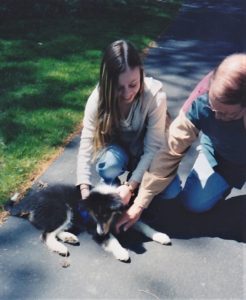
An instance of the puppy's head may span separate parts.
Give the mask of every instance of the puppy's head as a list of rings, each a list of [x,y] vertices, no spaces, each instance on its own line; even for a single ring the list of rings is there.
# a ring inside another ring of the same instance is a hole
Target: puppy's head
[[[124,210],[124,206],[121,200],[121,198],[116,191],[115,187],[104,185],[100,185],[93,189],[92,190],[89,195],[85,201],[85,205],[90,214],[97,223],[97,233],[102,236],[108,234],[112,225],[116,219]]]

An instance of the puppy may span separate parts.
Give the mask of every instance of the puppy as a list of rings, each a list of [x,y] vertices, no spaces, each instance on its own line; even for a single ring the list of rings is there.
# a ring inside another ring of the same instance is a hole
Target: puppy
[[[69,252],[67,248],[62,242],[75,245],[79,245],[79,241],[76,235],[68,231],[74,226],[81,225],[81,220],[85,225],[88,217],[85,213],[88,211],[96,223],[96,228],[97,234],[101,237],[103,248],[114,255],[118,260],[127,261],[130,259],[129,252],[121,246],[119,242],[113,234],[115,223],[126,208],[123,205],[115,187],[104,185],[99,185],[92,189],[86,200],[81,200],[80,191],[73,186],[59,185],[54,185],[31,193],[22,200],[15,204],[14,200],[9,200],[4,208],[13,216],[26,217],[37,229],[42,230],[42,239],[49,249],[63,256],[68,256]],[[170,238],[165,234],[156,231],[139,220],[133,227],[154,241],[163,244],[171,244]]]
[[[105,237],[102,242],[103,248],[114,255],[116,259],[123,261],[128,261],[130,258],[128,250],[122,247],[116,237],[113,235],[115,222],[117,221],[119,217],[126,209],[122,203],[120,197],[117,192],[116,187],[105,185],[100,185],[92,189],[88,197],[85,201],[85,205],[93,218],[97,224],[97,231],[98,235]],[[170,245],[171,241],[169,237],[165,234],[157,231],[141,221],[137,221],[132,227],[146,236],[152,240],[161,244]]]
[[[13,200],[9,200],[5,206],[5,209],[13,216],[26,217],[37,229],[42,230],[42,238],[44,242],[48,247],[51,250],[58,253],[63,256],[68,256],[69,254],[67,247],[60,242],[68,243],[78,245],[79,241],[75,235],[66,231],[72,227],[80,217],[78,210],[78,203],[81,198],[80,193],[74,186],[56,185],[42,189],[38,191],[34,191],[28,195],[16,204]]]

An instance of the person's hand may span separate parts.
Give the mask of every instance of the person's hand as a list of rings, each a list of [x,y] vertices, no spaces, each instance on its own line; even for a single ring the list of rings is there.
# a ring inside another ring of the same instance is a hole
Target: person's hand
[[[117,189],[118,194],[119,194],[122,200],[122,203],[125,205],[127,205],[129,202],[132,196],[132,192],[131,191],[127,185],[123,184],[124,185],[120,185]]]
[[[127,231],[131,226],[137,222],[141,215],[143,211],[143,208],[133,204],[122,216],[116,224],[115,229],[116,229],[116,233],[119,233],[120,231],[120,227],[123,226],[123,231]]]
[[[81,184],[80,187],[81,196],[82,200],[85,200],[89,195],[90,191],[89,186],[85,184]]]

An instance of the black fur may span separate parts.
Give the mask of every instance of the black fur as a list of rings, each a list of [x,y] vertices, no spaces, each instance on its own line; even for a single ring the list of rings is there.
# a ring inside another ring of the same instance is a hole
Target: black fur
[[[38,191],[34,191],[28,195],[16,204],[13,201],[9,200],[5,206],[5,208],[12,216],[27,217],[34,226],[38,229],[43,231],[43,233],[48,233],[54,231],[64,223],[67,217],[67,212],[69,209],[72,213],[73,218],[72,221],[76,221],[79,217],[78,209],[78,205],[81,198],[80,192],[77,188],[73,186],[59,185],[51,186]]]
[[[117,218],[125,209],[124,205],[122,204],[120,196],[115,193],[103,194],[97,191],[92,190],[87,200],[81,200],[81,195],[79,189],[74,186],[62,185],[52,185],[37,191],[33,191],[17,203],[11,200],[6,203],[5,208],[12,216],[23,217],[28,218],[31,223],[38,229],[43,231],[44,238],[46,234],[52,232],[61,226],[67,218],[67,213],[69,209],[72,212],[71,227],[81,227],[81,224],[86,222],[88,220],[82,220],[79,210],[85,210],[89,212],[97,224],[103,224],[110,221],[110,229],[112,229]],[[112,221],[112,213],[114,217]]]
[[[91,214],[96,220],[98,222],[104,222],[102,223],[108,222],[112,215],[112,213],[115,213],[118,217],[125,209],[125,208],[123,204],[119,195],[117,194],[101,194],[100,192],[94,191],[92,189],[92,191],[88,197],[84,202],[85,206]]]

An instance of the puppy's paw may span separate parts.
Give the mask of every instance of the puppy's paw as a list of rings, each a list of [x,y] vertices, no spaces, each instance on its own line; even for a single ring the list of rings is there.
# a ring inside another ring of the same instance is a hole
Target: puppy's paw
[[[60,255],[65,257],[68,256],[69,256],[69,252],[67,248],[67,247],[60,243],[56,248],[50,249],[53,250],[55,252],[56,252]]]
[[[60,232],[57,236],[61,241],[67,243],[75,245],[79,245],[79,241],[77,237],[73,234],[69,232]]]
[[[60,243],[58,244],[57,244],[53,247],[49,247],[51,251],[55,252],[64,257],[68,257],[70,255],[68,250],[67,247]]]
[[[115,258],[121,261],[122,261],[126,262],[130,260],[130,256],[128,250],[127,250],[123,248],[119,249],[114,253]]]
[[[105,250],[113,254],[116,259],[126,262],[130,260],[130,258],[128,250],[127,250],[121,246],[118,240],[111,234],[110,234],[109,238],[104,241],[102,245],[103,245],[104,250]]]
[[[168,235],[165,234],[160,232],[157,232],[153,234],[153,241],[154,241],[163,245],[171,245],[171,240]]]
[[[45,239],[44,241],[47,246],[50,250],[59,254],[62,256],[69,256],[69,252],[66,246],[64,245],[55,238],[53,234],[47,234]]]
[[[59,255],[63,257],[69,257],[70,255],[70,254],[68,250],[63,252],[58,252]]]

